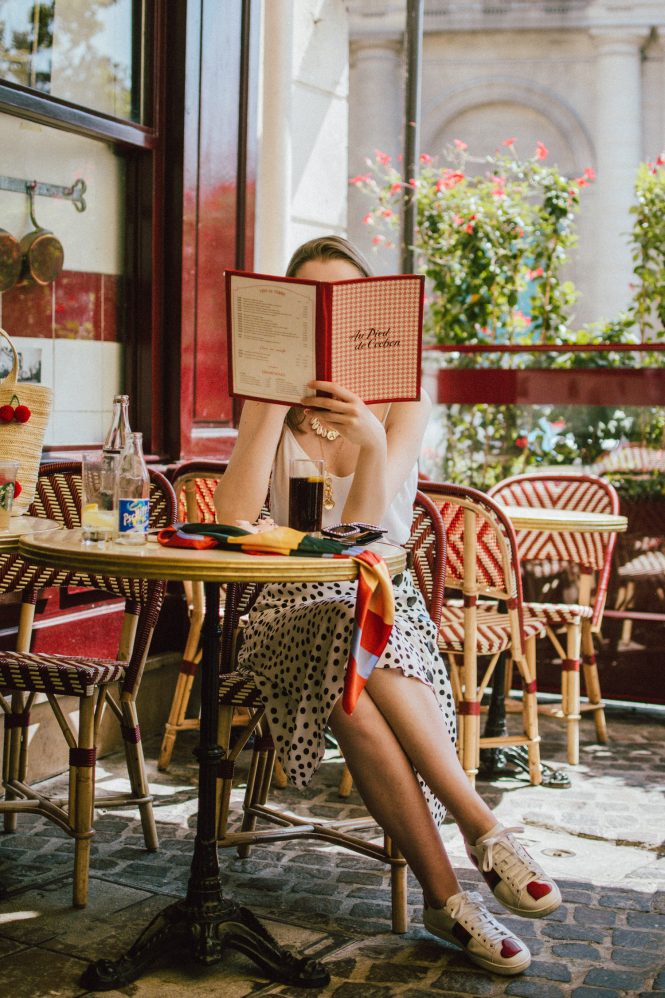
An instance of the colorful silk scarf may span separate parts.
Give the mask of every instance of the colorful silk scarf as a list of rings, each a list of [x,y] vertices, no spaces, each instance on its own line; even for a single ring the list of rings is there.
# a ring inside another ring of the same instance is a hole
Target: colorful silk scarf
[[[352,548],[332,539],[314,537],[286,527],[253,533],[228,525],[190,523],[163,529],[157,535],[159,543],[165,546],[201,549],[215,548],[238,549],[251,554],[277,554],[289,556],[350,557],[358,563],[359,570],[353,632],[345,678],[342,703],[347,714],[352,714],[360,695],[388,642],[394,621],[394,596],[391,579],[385,562],[379,555],[368,549]]]

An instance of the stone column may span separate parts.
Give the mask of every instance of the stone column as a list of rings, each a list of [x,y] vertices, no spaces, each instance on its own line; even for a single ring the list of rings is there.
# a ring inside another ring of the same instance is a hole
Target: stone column
[[[367,172],[366,157],[373,157],[377,148],[390,155],[398,168],[397,156],[401,153],[403,101],[403,85],[402,36],[398,38],[375,38],[367,37],[352,42],[350,48],[349,123],[349,177]],[[399,269],[399,247],[393,251],[383,250],[378,254],[373,253],[372,237],[375,233],[361,222],[370,204],[367,198],[351,185],[349,190],[348,211],[348,237],[365,252],[377,273],[390,273]],[[399,233],[395,241],[399,244]]]
[[[646,48],[642,71],[644,99],[644,114],[643,155],[645,160],[655,160],[665,149],[665,40],[660,34],[650,39]]]
[[[257,188],[255,270],[266,273],[282,273],[289,258],[289,248],[292,190],[292,148],[293,132],[292,109],[293,47],[293,6],[291,0],[269,0],[263,4],[262,32],[263,36],[261,49],[264,53],[260,97],[260,144],[258,161]]]
[[[626,307],[629,299],[632,265],[628,234],[632,226],[629,210],[633,202],[633,192],[636,170],[642,154],[643,115],[641,73],[641,48],[646,39],[646,33],[630,33],[627,29],[598,28],[591,32],[596,48],[595,88],[596,92],[595,139],[597,167],[597,189],[595,223],[595,267],[596,271],[594,312],[597,317],[611,318]]]

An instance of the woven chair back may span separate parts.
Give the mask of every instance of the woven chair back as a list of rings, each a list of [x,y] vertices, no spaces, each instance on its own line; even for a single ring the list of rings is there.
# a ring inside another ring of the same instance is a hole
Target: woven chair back
[[[122,693],[132,693],[139,677],[144,651],[155,627],[167,585],[161,581],[136,579],[92,573],[86,574],[34,565],[17,555],[12,555],[10,563],[3,565],[0,574],[0,592],[27,591],[23,597],[27,601],[36,598],[37,591],[52,586],[60,587],[70,585],[91,587],[125,599],[127,611],[139,617],[132,654],[126,670]],[[51,518],[69,528],[80,526],[81,494],[81,462],[55,462],[41,466],[37,481],[35,496],[29,510],[31,516]],[[150,528],[160,528],[172,525],[175,521],[176,500],[172,486],[161,473],[150,469]]]
[[[609,452],[594,463],[593,468],[594,473],[601,475],[609,473],[619,473],[623,471],[639,473],[645,473],[653,471],[665,471],[665,450],[646,447],[640,444],[625,444]]]
[[[612,485],[596,476],[564,474],[536,474],[511,477],[499,483],[490,490],[492,497],[507,505],[574,510],[597,513],[617,514],[619,510],[618,494]],[[518,548],[522,562],[542,562],[567,563],[579,566],[584,571],[602,571],[609,566],[615,542],[615,534],[590,532],[531,530],[517,530]]]
[[[173,484],[178,504],[177,516],[179,521],[211,523],[215,521],[214,492],[227,467],[227,461],[200,460],[187,462],[176,467],[169,476]]]

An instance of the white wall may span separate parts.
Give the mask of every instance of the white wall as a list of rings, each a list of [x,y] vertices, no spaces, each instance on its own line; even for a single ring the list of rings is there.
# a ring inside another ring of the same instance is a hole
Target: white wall
[[[303,241],[327,233],[345,234],[348,171],[348,20],[344,0],[264,0],[262,82],[257,199],[256,270],[282,274],[292,252]]]

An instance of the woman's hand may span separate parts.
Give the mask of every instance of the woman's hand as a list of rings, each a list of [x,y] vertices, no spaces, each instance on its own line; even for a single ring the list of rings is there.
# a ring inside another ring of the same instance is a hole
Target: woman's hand
[[[344,439],[362,449],[378,447],[385,447],[385,429],[380,421],[359,396],[333,382],[316,380],[308,384],[309,388],[327,393],[330,397],[318,395],[304,398],[300,402],[306,407],[317,411],[325,425],[340,432]]]

